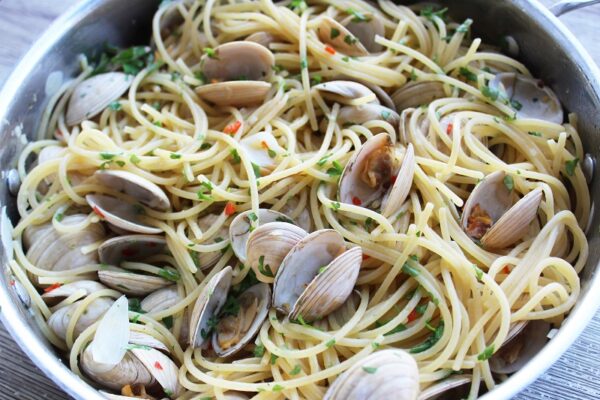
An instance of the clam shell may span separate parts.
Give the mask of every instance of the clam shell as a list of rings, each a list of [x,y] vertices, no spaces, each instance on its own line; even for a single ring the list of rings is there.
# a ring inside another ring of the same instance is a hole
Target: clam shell
[[[419,372],[416,362],[406,351],[398,350],[384,350],[378,351],[357,362],[337,378],[329,388],[324,396],[324,400],[362,400],[366,399],[381,400],[387,399],[404,400],[416,400],[419,392]]]
[[[353,34],[369,53],[378,53],[383,51],[383,46],[375,42],[375,38],[377,35],[385,37],[385,28],[383,23],[379,17],[373,14],[367,13],[363,13],[367,20],[368,21],[355,21],[354,16],[350,16],[342,21],[342,25],[344,25],[347,30]]]
[[[502,216],[486,233],[481,239],[481,243],[485,248],[496,249],[502,249],[510,246],[525,236],[529,231],[530,225],[537,216],[537,212],[542,199],[543,193],[542,188],[537,188],[526,195],[521,199]]]
[[[80,364],[82,371],[89,377],[102,386],[115,390],[119,390],[124,386],[128,384],[142,384],[147,387],[156,385],[156,380],[140,360],[129,351],[125,355],[119,364],[113,367],[103,365],[94,361],[89,346],[81,354]]]
[[[178,377],[179,368],[177,366],[168,356],[157,350],[152,348],[148,349],[145,348],[141,349],[135,348],[129,351],[136,357],[163,389],[166,393],[172,393],[171,396],[176,397],[182,393],[183,389],[179,382]]]
[[[253,135],[245,137],[238,143],[252,163],[260,167],[262,172],[270,173],[277,165],[276,157],[271,157],[269,150],[273,151],[277,155],[285,154],[286,150],[280,146],[275,137],[269,132],[260,132]]]
[[[121,268],[111,267],[110,269],[100,270],[98,272],[98,278],[102,283],[111,288],[119,291],[124,294],[132,296],[143,296],[170,285],[172,284],[172,282],[159,276],[149,275],[145,275],[131,272]]]
[[[201,292],[195,303],[190,319],[190,345],[194,348],[201,347],[210,334],[209,319],[218,314],[225,303],[231,285],[232,275],[232,270],[230,266],[227,266],[210,280]]]
[[[346,245],[342,236],[334,230],[326,230],[315,231],[299,241],[290,251],[281,264],[274,281],[273,304],[276,309],[286,314],[290,314],[290,319],[296,319],[301,314],[304,320],[308,321],[324,316],[333,311],[346,299],[353,289],[358,273],[354,261],[356,256],[361,253],[360,257],[362,261],[362,254],[360,248],[346,250]],[[322,293],[332,286],[330,293]],[[321,296],[329,296],[328,300]],[[337,280],[341,275],[343,280]]]
[[[541,320],[528,321],[524,328],[517,334],[507,340],[499,350],[489,359],[490,369],[495,373],[506,374],[510,374],[519,370],[536,355],[548,342],[547,335],[551,327],[549,323]]]
[[[387,218],[393,215],[399,209],[406,199],[410,191],[413,182],[415,167],[415,158],[413,144],[408,144],[401,166],[396,175],[396,179],[392,188],[382,202],[382,215]]]
[[[255,337],[267,316],[271,301],[271,291],[269,284],[259,283],[249,288],[237,297],[241,306],[237,316],[226,317],[220,320],[212,337],[212,346],[216,353],[220,357],[228,357],[236,353],[251,341]],[[223,348],[219,339],[219,334],[224,333],[232,334],[231,327],[228,323],[233,323],[232,319],[237,320],[245,313],[245,309],[254,299],[258,302],[255,316],[245,331],[243,327],[239,325],[245,321],[241,321],[236,324],[236,328],[240,328],[240,334],[244,335],[234,344],[227,348]]]
[[[100,262],[104,264],[118,266],[123,261],[139,261],[154,255],[164,253],[167,249],[166,241],[164,237],[151,235],[128,235],[124,236],[119,236],[109,239],[100,245],[98,249]]]
[[[90,280],[82,280],[64,284],[57,288],[42,294],[42,299],[49,305],[54,305],[73,294],[79,291],[83,292],[82,298],[83,297],[101,290],[107,289],[107,287],[98,282]]]
[[[412,82],[405,85],[392,94],[392,99],[398,112],[400,112],[408,108],[415,108],[423,105],[428,104],[437,99],[447,97],[442,83],[438,82]]]
[[[326,82],[313,86],[313,89],[322,92],[325,97],[333,101],[343,104],[354,105],[355,101],[360,99],[360,103],[374,103],[378,105],[379,101],[375,93],[366,86],[358,82],[347,80],[336,80],[334,81]]]
[[[310,232],[312,229],[312,218],[308,207],[304,207],[296,219],[297,225],[303,229],[307,232]],[[295,196],[288,199],[286,203],[279,211],[286,215],[291,215],[296,209],[298,205],[299,199],[297,196]]]
[[[164,191],[157,185],[150,181],[130,172],[117,170],[105,170],[95,172],[96,179],[105,186],[124,193],[150,208],[162,211],[167,210],[170,206],[170,202]]]
[[[132,77],[120,72],[110,72],[97,75],[83,81],[76,86],[71,96],[67,107],[66,118],[66,122],[69,126],[78,124],[83,121],[94,117],[104,110],[108,105],[119,98],[129,87],[132,81]]]
[[[74,332],[74,337],[76,337],[84,330],[98,320],[110,307],[115,302],[111,299],[101,297],[94,300],[88,305],[85,311],[78,319],[75,325]],[[77,301],[68,306],[62,307],[52,314],[48,320],[48,325],[56,335],[64,340],[66,339],[67,328],[74,312],[81,302]]]
[[[163,343],[152,336],[141,332],[134,331],[130,331],[129,339],[128,344],[149,347],[168,353],[169,351],[168,347]]]
[[[367,207],[374,201],[382,197],[387,189],[386,185],[389,185],[395,169],[393,165],[392,141],[388,134],[382,133],[367,140],[360,149],[358,149],[347,164],[341,176],[338,189],[338,198],[341,203],[354,204],[356,199],[360,200],[361,206]],[[363,170],[367,165],[371,156],[378,153],[381,154],[381,163],[376,164],[376,172],[379,172],[377,179],[376,186],[372,187],[362,179]]]
[[[401,117],[393,110],[378,104],[363,104],[365,105],[353,106],[346,106],[341,108],[338,115],[337,121],[341,126],[345,126],[349,124],[356,124],[360,125],[375,120],[380,120],[388,122],[394,127],[398,126]]]
[[[136,205],[118,199],[111,196],[95,194],[89,194],[85,196],[88,203],[96,212],[101,214],[107,222],[127,231],[145,234],[153,234],[162,233],[161,229],[144,224],[140,217],[140,212]]]
[[[518,118],[528,118],[544,120],[558,124],[562,124],[564,120],[564,115],[561,103],[554,92],[540,81],[517,73],[501,73],[489,82],[489,86],[504,93],[506,98],[519,103],[521,107],[516,113]]]
[[[262,103],[266,98],[271,88],[271,84],[263,81],[229,81],[200,86],[195,89],[196,93],[205,100],[220,106],[249,107]]]
[[[232,221],[229,228],[229,237],[232,248],[237,258],[244,264],[247,260],[247,256],[246,251],[248,238],[251,232],[251,222],[249,217],[253,212],[251,209],[237,215]],[[284,214],[273,210],[265,209],[259,209],[257,217],[260,225],[272,222],[280,221],[294,223],[294,222]]]
[[[268,32],[260,31],[262,32],[256,32],[246,37],[245,41],[249,41],[257,43],[267,48],[268,48],[271,43],[284,41],[281,36]]]
[[[158,313],[171,307],[178,303],[182,300],[176,285],[171,285],[153,292],[145,297],[141,302],[140,305],[143,310],[148,313]]]
[[[443,394],[448,398],[449,393],[444,393],[455,389],[470,384],[472,380],[472,376],[468,375],[455,375],[447,378],[429,387],[420,393],[417,400],[426,400],[435,399],[439,396]],[[451,398],[462,398],[465,396],[453,396],[452,394]]]
[[[249,41],[235,41],[220,45],[214,49],[215,55],[212,59],[209,55],[205,55],[201,58],[202,72],[209,82],[216,80],[221,82],[226,81],[239,81],[243,77],[245,81],[266,81],[272,76],[272,67],[275,61],[273,55],[270,50],[260,44]]]
[[[198,267],[201,269],[209,268],[216,264],[223,254],[221,250],[209,252],[198,252],[197,257]],[[216,221],[220,216],[216,214],[208,214],[198,219],[198,225],[203,232],[207,231]],[[219,231],[210,238],[207,239],[202,242],[206,244],[213,243],[227,239],[229,232],[229,228],[223,225]]]
[[[274,278],[281,263],[292,247],[299,241],[309,233],[293,224],[282,222],[271,222],[257,227],[248,237],[246,252],[247,256],[246,265],[249,265],[255,272],[258,280],[269,284],[272,280],[267,278]],[[264,271],[272,271],[272,276],[265,275],[259,268],[261,257]]]
[[[336,50],[349,56],[365,56],[369,54],[367,50],[359,40],[345,27],[331,17],[325,16],[320,19],[320,22],[317,28],[317,35],[322,42],[335,48]]]
[[[324,271],[316,276],[309,284],[298,299],[294,307],[289,316],[291,320],[296,320],[301,316],[306,321],[311,321],[319,319],[335,311],[345,302],[352,292],[354,288],[359,273],[362,260],[362,251],[360,247],[354,247],[344,252],[327,265]]]

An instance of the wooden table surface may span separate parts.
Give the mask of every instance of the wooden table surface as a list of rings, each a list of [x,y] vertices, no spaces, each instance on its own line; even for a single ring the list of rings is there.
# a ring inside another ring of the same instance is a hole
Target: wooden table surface
[[[517,398],[525,400],[557,399],[566,400],[600,399],[600,311],[590,325],[563,357],[546,373],[532,385],[523,391]],[[5,81],[18,60],[53,20],[78,0],[0,0],[0,85]],[[69,398],[38,370],[16,345],[4,328],[0,324],[0,399],[34,400],[39,399],[65,399]],[[600,41],[597,36],[600,31],[600,5],[571,13],[561,18],[586,47],[596,62],[600,64]],[[554,0],[541,0],[546,5],[554,4]]]

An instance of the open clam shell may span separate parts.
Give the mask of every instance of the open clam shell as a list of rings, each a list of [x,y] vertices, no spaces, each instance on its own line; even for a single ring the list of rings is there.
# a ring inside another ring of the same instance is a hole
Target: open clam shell
[[[280,42],[284,40],[281,36],[270,32],[260,31],[261,32],[256,32],[252,34],[245,38],[245,40],[257,43],[269,49],[269,44],[276,42]]]
[[[161,236],[147,235],[126,235],[124,236],[119,236],[109,239],[100,245],[98,249],[100,262],[104,264],[118,266],[122,260],[139,261],[154,255],[163,253],[167,250],[165,238]]]
[[[394,350],[389,349],[375,352],[354,364],[334,381],[325,394],[324,400],[348,400],[379,399],[416,400],[419,392],[419,372],[416,362],[407,352],[398,349]]]
[[[466,398],[465,394],[468,394],[468,389],[473,377],[469,375],[453,375],[429,387],[421,392],[418,397],[418,400],[429,400],[441,398]],[[454,392],[461,390],[460,394]]]
[[[111,267],[111,268],[98,271],[98,279],[105,285],[119,291],[124,294],[132,296],[143,296],[163,288],[172,284],[172,282],[159,276],[153,275],[147,275],[135,273],[121,268]]]
[[[290,251],[281,264],[274,282],[273,305],[279,311],[289,315],[290,319],[295,320],[301,316],[305,321],[311,321],[323,317],[336,310],[347,298],[352,292],[359,272],[362,259],[362,251],[358,246],[348,250],[342,236],[334,230],[321,230],[312,233],[300,240]]]
[[[519,240],[528,232],[530,223],[536,218],[538,209],[543,193],[540,188],[533,190],[513,205],[516,194],[506,186],[505,181],[506,174],[502,171],[498,171],[489,175],[475,187],[465,204],[461,220],[461,225],[464,231],[472,238],[480,241],[485,248],[500,249],[510,246]]]
[[[227,266],[210,280],[201,292],[195,303],[190,319],[190,346],[197,348],[202,346],[209,337],[212,329],[209,325],[209,321],[214,316],[218,314],[225,303],[231,285],[232,275],[232,270],[230,266]]]
[[[413,181],[416,161],[414,151],[412,144],[408,144],[402,163],[396,175],[395,181],[391,189],[382,202],[382,215],[387,218],[393,215],[401,206],[409,195]]]
[[[94,76],[83,81],[76,86],[71,96],[67,107],[66,118],[67,125],[75,125],[87,119],[92,118],[100,113],[111,103],[119,98],[130,86],[133,78],[130,76],[120,72],[109,72]]]
[[[340,179],[338,190],[338,199],[343,203],[359,205],[367,207],[376,200],[381,199],[392,183],[392,179],[395,169],[393,152],[391,139],[387,133],[381,133],[367,140],[363,145],[352,157],[344,169]]]
[[[325,98],[342,104],[353,105],[357,102],[361,104],[370,103],[378,104],[379,102],[376,94],[366,86],[361,83],[349,80],[335,80],[313,86],[313,89],[321,92]]]
[[[107,287],[98,282],[90,280],[82,280],[64,284],[59,287],[46,292],[40,297],[49,305],[54,305],[56,304],[77,292],[81,293],[83,297],[101,290],[107,289]]]
[[[94,300],[87,306],[85,312],[78,319],[75,325],[74,334],[75,338],[84,330],[95,322],[100,319],[103,314],[107,311],[114,302],[112,299],[102,297]],[[66,339],[67,328],[76,309],[79,305],[81,301],[76,301],[70,305],[60,308],[52,314],[48,320],[48,324],[55,334],[64,340]]]
[[[349,56],[365,56],[369,54],[369,52],[356,36],[339,22],[330,17],[326,16],[320,19],[320,22],[317,28],[317,35],[321,41],[323,43],[331,46],[340,52]]]
[[[217,325],[212,337],[212,346],[216,353],[220,357],[227,357],[232,355],[239,351],[255,337],[267,316],[271,301],[271,292],[269,284],[259,283],[249,288],[238,296],[236,300],[239,305],[239,310],[237,315],[231,315],[223,317]]]
[[[156,380],[140,361],[129,350],[125,355],[119,364],[111,368],[95,362],[89,347],[82,353],[80,362],[81,368],[84,374],[103,386],[115,390],[120,390],[123,386],[128,385],[142,384],[147,387],[156,385]]]
[[[262,173],[270,173],[277,165],[277,156],[286,153],[286,150],[280,146],[275,137],[269,132],[260,132],[253,135],[245,137],[238,143],[252,163],[260,167]]]
[[[352,33],[369,53],[378,53],[383,51],[383,46],[375,42],[375,37],[380,36],[385,37],[385,28],[383,23],[379,17],[370,13],[361,13],[365,17],[362,19],[358,19],[352,15],[344,19],[341,23],[348,31]]]
[[[164,191],[157,185],[148,180],[130,172],[117,170],[104,170],[95,172],[96,179],[105,186],[127,194],[139,202],[153,209],[164,211],[170,207],[170,202]]]
[[[284,222],[271,222],[260,226],[250,233],[247,243],[246,248],[247,259],[246,264],[250,266],[256,274],[258,280],[263,282],[270,283],[276,274],[281,263],[292,247],[299,241],[309,233],[296,225]]]
[[[215,250],[217,251],[205,252],[197,252],[197,258],[198,268],[203,269],[212,267],[221,258],[223,254],[221,250]],[[203,240],[203,244],[211,244],[220,242],[227,239],[229,232],[229,228],[224,225],[211,237]],[[221,217],[216,214],[208,214],[198,219],[198,225],[203,232],[205,232]]]
[[[252,230],[253,221],[257,220],[259,225],[277,221],[282,222],[295,223],[295,222],[282,213],[273,210],[265,209],[259,209],[257,215],[251,210],[246,211],[237,215],[230,224],[229,233],[230,242],[233,250],[237,258],[243,263],[247,263],[247,255],[246,251],[248,238],[253,229]]]
[[[551,328],[550,323],[540,320],[534,320],[525,324],[521,331],[516,334],[511,338],[509,337],[498,351],[489,359],[490,369],[495,373],[506,374],[510,374],[519,370],[528,362],[545,346],[548,341],[547,335]]]
[[[564,120],[564,113],[560,101],[554,92],[540,81],[517,73],[501,73],[489,82],[489,87],[500,91],[512,104],[516,104],[518,109],[516,114],[518,118],[528,118],[546,120],[558,124],[562,124]]]
[[[392,99],[396,107],[397,113],[409,108],[414,108],[428,104],[437,99],[446,97],[443,84],[439,82],[412,82],[405,85],[392,94]]]
[[[160,228],[153,227],[146,224],[142,221],[140,209],[134,204],[128,203],[111,196],[95,194],[88,194],[86,197],[87,202],[97,214],[105,219],[109,223],[117,227],[126,231],[147,234],[155,234],[163,232]]]
[[[181,295],[180,295],[176,285],[171,285],[153,292],[145,297],[140,304],[141,309],[148,313],[156,313],[167,309],[179,303],[182,299]]]
[[[270,89],[271,85],[267,82],[271,76],[275,58],[268,48],[252,41],[235,41],[223,44],[214,49],[214,54],[205,54],[201,60],[201,70],[209,84],[197,87],[195,92],[204,99],[218,105],[239,107],[254,105],[263,102]]]

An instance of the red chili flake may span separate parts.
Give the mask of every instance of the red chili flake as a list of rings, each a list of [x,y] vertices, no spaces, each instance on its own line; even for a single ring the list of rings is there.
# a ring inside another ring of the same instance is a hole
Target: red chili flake
[[[58,138],[62,138],[63,136],[63,135],[61,130],[57,128],[55,132],[55,136]]]
[[[265,143],[267,142],[263,140],[262,142],[261,140],[261,147],[267,150],[269,149],[269,147],[267,143]]]
[[[227,134],[234,134],[238,131],[241,126],[241,121],[236,121],[228,125],[224,128],[223,132]]]
[[[333,48],[329,46],[325,46],[325,51],[330,54],[333,55],[337,54],[336,53],[335,49],[333,49]]]
[[[94,213],[98,215],[101,218],[105,218],[105,217],[101,211],[99,210],[97,206],[93,206],[92,208]]]
[[[234,203],[230,202],[228,202],[225,207],[224,212],[228,217],[236,212],[236,207]]]
[[[10,280],[10,284],[11,286],[15,286],[15,280]]]
[[[418,313],[416,309],[413,309],[409,315],[408,314],[407,320],[409,323],[412,322],[418,318]]]
[[[397,179],[397,177],[398,176],[394,175],[392,176],[391,176],[390,180],[390,184],[393,185],[394,185]]]
[[[505,265],[503,269],[503,271],[505,274],[509,274],[511,271],[510,267],[508,266],[510,265]]]
[[[156,361],[154,364],[154,367],[159,370],[163,370],[163,366],[159,363],[161,362]]]
[[[122,250],[122,256],[129,257],[135,256],[138,252],[135,248],[126,248]]]
[[[355,197],[352,198],[352,201],[354,205],[360,206],[362,203],[362,202],[359,198],[355,196]]]
[[[363,262],[365,260],[367,260],[371,257],[366,254],[363,254],[362,257]]]
[[[61,283],[55,283],[50,286],[44,289],[44,293],[48,293],[62,286]]]
[[[448,125],[446,131],[447,135],[451,135],[453,131],[453,124],[451,123],[449,124]]]

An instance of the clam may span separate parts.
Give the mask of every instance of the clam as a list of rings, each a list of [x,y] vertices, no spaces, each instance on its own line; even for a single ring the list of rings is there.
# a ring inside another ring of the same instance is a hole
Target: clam
[[[539,320],[535,320],[519,325],[511,329],[512,335],[509,331],[509,336],[502,346],[489,360],[490,368],[494,373],[505,374],[510,374],[519,370],[537,354],[546,344],[548,340],[547,335],[551,327],[549,323]]]
[[[301,209],[302,210],[296,219],[297,225],[303,229],[307,232],[310,232],[312,229],[312,217],[308,206]],[[286,215],[291,215],[296,209],[298,205],[299,198],[295,196],[288,199],[285,204],[279,211]]]
[[[76,293],[80,293],[82,298],[83,297],[101,290],[107,289],[107,287],[98,282],[90,280],[82,280],[65,284],[42,294],[42,298],[48,305],[54,305]]]
[[[99,182],[105,186],[124,193],[130,196],[140,203],[146,205],[147,207],[161,211],[167,210],[170,206],[170,202],[164,191],[157,185],[148,180],[130,172],[117,170],[103,170],[95,172],[95,175]]]
[[[246,250],[248,238],[252,230],[256,229],[256,225],[264,224],[277,221],[284,222],[295,223],[284,214],[273,210],[265,209],[259,209],[257,214],[251,210],[238,214],[232,221],[229,228],[229,237],[232,248],[237,258],[244,264],[247,260]]]
[[[312,321],[323,317],[331,313],[341,306],[352,292],[359,272],[362,260],[362,251],[360,247],[348,248],[342,236],[334,230],[325,229],[311,233],[296,243],[281,263],[273,285],[273,305],[279,311],[288,315],[291,320],[296,320],[300,318],[306,321]]]
[[[104,228],[99,224],[90,224],[84,229],[66,233],[60,233],[53,226],[51,221],[45,224],[28,226],[25,230],[23,236],[24,247],[28,248],[26,255],[30,262],[40,268],[52,271],[64,271],[98,263],[98,255],[96,251],[84,253],[82,249],[87,246],[97,242],[105,237]],[[69,226],[82,223],[88,216],[80,214],[63,216],[62,224]]]
[[[385,37],[385,28],[383,23],[380,18],[373,14],[360,12],[360,17],[355,15],[351,15],[342,20],[341,23],[347,30],[353,34],[369,53],[378,53],[383,51],[383,46],[375,42],[375,37],[380,36]]]
[[[250,266],[256,274],[258,280],[268,283],[272,281],[264,277],[273,278],[276,274],[279,267],[284,258],[295,244],[309,234],[301,228],[293,224],[285,222],[271,222],[259,226],[250,233],[246,246],[246,251],[247,257],[246,264]]]
[[[153,292],[145,297],[140,304],[141,309],[148,313],[156,313],[167,309],[179,303],[182,299],[181,295],[180,295],[176,285],[171,285]]]
[[[473,377],[469,375],[453,375],[429,387],[421,392],[418,397],[418,400],[429,400],[441,398],[458,399],[466,398],[468,394],[468,389]],[[444,397],[439,397],[442,393]]]
[[[530,192],[513,205],[516,195],[512,189],[507,186],[505,173],[500,170],[489,175],[475,187],[465,204],[461,220],[461,226],[468,236],[475,240],[479,240],[485,248],[496,249],[503,249],[515,243],[528,233],[530,224],[537,216],[537,211],[543,195],[542,189],[538,188]]]
[[[78,319],[75,325],[74,332],[75,338],[84,330],[98,320],[109,308],[113,303],[112,299],[100,297],[94,300],[86,307],[85,311]],[[70,305],[60,308],[52,314],[48,320],[48,324],[52,330],[56,335],[64,340],[66,339],[67,328],[74,313],[81,301],[76,301]]]
[[[212,346],[216,353],[220,357],[227,357],[232,355],[239,351],[255,337],[267,316],[270,305],[271,292],[269,284],[259,283],[249,288],[243,292],[234,300],[239,306],[238,314],[224,316],[219,320],[212,337]]]
[[[107,240],[99,246],[98,251],[100,262],[104,264],[118,266],[123,259],[134,261],[140,261],[154,255],[165,253],[167,249],[166,241],[164,237],[151,235],[126,235],[115,237]]]
[[[126,202],[111,196],[95,194],[88,194],[86,197],[87,202],[97,215],[105,219],[108,223],[126,231],[147,234],[154,234],[161,233],[162,229],[145,224],[142,218],[143,214],[143,210],[137,204]]]
[[[361,83],[348,80],[336,80],[334,81],[326,82],[313,86],[313,89],[322,92],[324,97],[328,100],[348,105],[357,105],[369,103],[379,104],[378,96],[370,89]]]
[[[238,143],[252,163],[260,167],[262,173],[269,174],[277,165],[276,159],[287,152],[282,146],[280,146],[275,137],[270,132],[261,132],[245,137]]]
[[[130,331],[127,300],[124,296],[115,301],[99,322],[92,342],[85,349],[81,355],[80,362],[82,371],[95,381],[111,389],[117,389],[130,385],[143,385],[147,387],[161,387],[165,394],[177,396],[182,389],[178,382],[178,368],[172,360],[160,350],[166,350],[166,346],[161,342],[146,334]]]
[[[221,258],[223,253],[220,249],[212,252],[198,252],[197,257],[198,267],[201,269],[209,268],[215,264]],[[220,216],[216,214],[208,214],[198,219],[198,225],[203,232],[207,231],[217,220]],[[217,243],[224,240],[228,237],[229,229],[227,226],[222,226],[217,232],[216,234],[209,238],[207,238],[202,242],[205,244]]]
[[[540,81],[517,73],[501,73],[489,82],[489,87],[498,91],[503,94],[505,98],[511,101],[511,104],[516,105],[518,118],[528,118],[546,120],[558,124],[562,124],[564,120],[564,115],[562,107],[559,100],[554,92]]]
[[[409,193],[413,181],[415,161],[413,147],[409,143],[402,162],[398,168],[391,139],[387,133],[381,133],[367,140],[361,148],[355,153],[346,166],[339,181],[338,196],[340,202],[368,207],[379,200],[383,216],[388,217],[395,213],[405,200]]]
[[[109,72],[94,76],[79,83],[75,88],[72,93],[67,107],[66,118],[67,125],[75,125],[87,119],[92,118],[100,113],[111,103],[119,98],[130,86],[132,81],[132,77],[124,73],[118,72]]]
[[[114,267],[109,267],[98,271],[98,279],[105,285],[119,291],[127,295],[136,296],[143,296],[168,286],[174,282],[157,275],[149,275],[133,272],[122,268]]]
[[[398,400],[416,400],[419,393],[419,373],[416,361],[406,352],[402,350],[390,349],[375,352],[354,364],[334,381],[325,394],[323,400],[362,400],[367,398],[375,400],[393,399]]]
[[[280,36],[269,32],[262,31],[256,32],[246,37],[245,41],[255,42],[267,48],[268,48],[271,43],[284,41],[282,40],[284,39]]]
[[[331,46],[343,54],[350,56],[367,56],[369,52],[357,37],[339,22],[330,17],[326,16],[321,18],[320,22],[317,28],[317,34],[319,38],[323,43]]]
[[[197,87],[196,92],[201,98],[220,106],[228,106],[243,107],[256,105],[264,101],[272,85],[267,82],[271,76],[274,63],[274,56],[266,47],[251,41],[235,41],[220,45],[210,53],[204,55],[201,60],[201,71],[209,84]]]
[[[394,127],[398,126],[401,117],[393,110],[378,104],[363,104],[365,105],[353,106],[346,106],[341,108],[338,115],[337,121],[339,125],[344,126],[357,124],[360,125],[373,120],[382,120],[388,122]]]
[[[391,96],[398,112],[402,111],[409,108],[414,108],[431,103],[434,100],[446,97],[446,95],[443,84],[439,82],[412,82],[405,85],[396,91]]]
[[[212,318],[219,313],[226,301],[229,290],[231,286],[232,274],[232,268],[228,266],[212,277],[203,289],[197,299],[194,305],[189,324],[191,331],[189,344],[194,348],[201,347],[210,334],[212,329],[209,323],[213,322]]]

